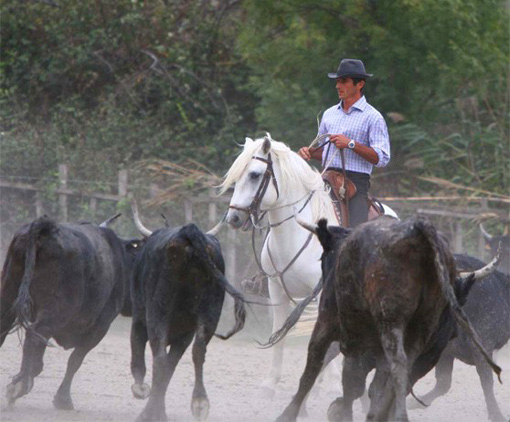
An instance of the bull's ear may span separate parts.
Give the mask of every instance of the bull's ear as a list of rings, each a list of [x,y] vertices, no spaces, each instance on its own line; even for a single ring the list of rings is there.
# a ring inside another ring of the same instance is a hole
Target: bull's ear
[[[264,154],[268,154],[270,152],[271,146],[271,137],[269,133],[265,133],[267,134],[264,137],[264,141],[262,145],[262,150]]]
[[[326,219],[319,219],[317,227],[316,234],[323,248],[324,252],[328,252],[334,248],[334,244],[333,237],[328,228]]]
[[[323,248],[326,253],[331,251],[347,237],[352,230],[347,228],[336,226],[328,226],[327,220],[323,218],[318,221],[316,233],[319,240]]]

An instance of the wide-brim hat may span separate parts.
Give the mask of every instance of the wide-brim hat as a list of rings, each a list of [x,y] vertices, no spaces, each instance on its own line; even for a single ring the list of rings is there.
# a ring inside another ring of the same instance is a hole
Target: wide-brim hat
[[[365,67],[362,61],[357,59],[342,59],[339,65],[336,73],[328,73],[328,78],[334,79],[343,77],[362,78],[368,78],[373,76],[373,74],[369,74],[365,72]]]

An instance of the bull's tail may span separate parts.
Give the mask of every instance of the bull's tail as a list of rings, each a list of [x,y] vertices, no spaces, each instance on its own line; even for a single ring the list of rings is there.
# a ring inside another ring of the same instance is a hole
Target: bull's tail
[[[441,289],[445,298],[446,298],[456,321],[476,345],[486,361],[498,377],[501,384],[501,369],[492,359],[483,346],[477,334],[464,311],[458,302],[454,292],[454,288],[449,282],[449,276],[447,266],[444,260],[444,254],[440,249],[444,243],[440,241],[436,230],[431,224],[425,220],[421,220],[417,223],[415,223],[415,227],[422,232],[425,237],[429,242],[434,254],[434,263],[436,271],[439,277]]]
[[[30,295],[30,288],[34,275],[36,260],[37,246],[39,238],[44,235],[50,234],[56,231],[57,227],[55,222],[44,216],[31,223],[28,233],[28,243],[25,255],[24,273],[22,279],[19,289],[17,298],[14,303],[13,307],[17,315],[18,324],[28,330],[30,329],[30,321],[32,318],[32,301]],[[40,338],[46,343],[47,339]],[[35,335],[40,337],[36,332]]]
[[[261,344],[261,348],[268,348],[273,346],[283,339],[294,326],[296,325],[307,306],[315,299],[322,290],[323,286],[323,282],[322,278],[321,278],[310,295],[297,304],[297,305],[288,317],[280,329],[273,333],[265,344]]]
[[[222,271],[218,268],[211,257],[207,252],[208,246],[205,236],[194,224],[190,224],[182,228],[182,234],[186,236],[191,244],[194,246],[194,250],[202,261],[206,264],[213,274],[213,280],[219,284],[234,300],[235,325],[227,335],[214,334],[219,338],[226,340],[238,332],[244,327],[246,316],[245,303],[247,302],[239,291],[229,283]]]

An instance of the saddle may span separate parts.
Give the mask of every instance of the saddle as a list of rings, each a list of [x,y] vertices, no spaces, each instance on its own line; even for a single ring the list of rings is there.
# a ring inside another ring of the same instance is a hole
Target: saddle
[[[349,227],[349,222],[348,201],[358,192],[353,182],[342,173],[336,170],[328,169],[323,174],[323,179],[330,187],[330,195],[334,204],[338,222],[342,227]],[[379,216],[384,214],[384,210],[380,201],[375,198],[369,197],[367,198],[368,206],[368,220],[371,220]]]

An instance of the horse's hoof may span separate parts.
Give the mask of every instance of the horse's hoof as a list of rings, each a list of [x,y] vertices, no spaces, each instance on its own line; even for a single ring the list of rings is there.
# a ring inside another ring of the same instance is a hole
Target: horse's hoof
[[[53,400],[53,404],[56,409],[63,410],[74,410],[74,408],[72,400],[70,396],[66,397],[61,396],[57,394],[56,393]]]
[[[207,419],[209,411],[209,400],[205,397],[201,397],[192,399],[191,407],[191,411],[196,421],[204,421]]]
[[[275,394],[275,390],[272,388],[264,386],[260,386],[258,394],[259,398],[265,399],[269,399],[273,398]]]
[[[145,384],[146,383],[140,384],[134,383],[131,387],[132,392],[134,397],[138,399],[145,399],[149,396],[150,392],[151,389],[150,389],[149,385]]]

